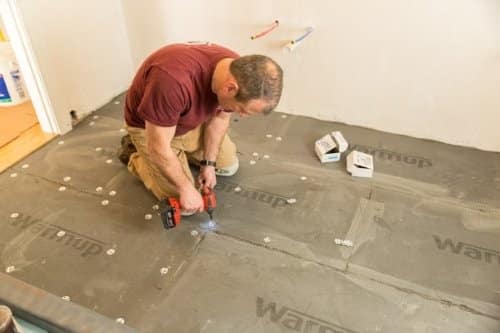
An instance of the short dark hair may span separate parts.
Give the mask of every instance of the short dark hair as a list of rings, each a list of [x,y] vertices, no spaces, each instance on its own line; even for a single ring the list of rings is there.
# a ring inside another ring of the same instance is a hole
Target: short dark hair
[[[275,61],[268,57],[263,55],[248,55],[236,59],[230,63],[230,71],[238,83],[239,89],[235,97],[236,100],[243,103],[246,103],[253,99],[262,99],[268,103],[264,113],[268,113],[274,109],[278,104],[282,93],[283,83],[283,72],[281,68]]]

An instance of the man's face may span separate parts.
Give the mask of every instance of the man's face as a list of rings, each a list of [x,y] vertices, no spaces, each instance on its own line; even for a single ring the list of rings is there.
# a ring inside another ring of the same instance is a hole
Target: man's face
[[[239,102],[232,98],[228,98],[224,100],[219,100],[220,105],[224,110],[236,113],[241,117],[245,117],[259,114],[263,112],[267,105],[265,101],[258,99],[253,99],[246,103]]]

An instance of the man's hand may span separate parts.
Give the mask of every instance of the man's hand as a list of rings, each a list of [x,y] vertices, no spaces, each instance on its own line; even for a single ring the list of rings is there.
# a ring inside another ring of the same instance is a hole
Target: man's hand
[[[202,166],[198,177],[198,181],[202,188],[206,188],[207,187],[211,189],[214,189],[216,185],[216,180],[215,167],[211,166]]]
[[[200,192],[195,189],[192,185],[186,187],[179,190],[180,198],[180,202],[181,208],[183,212],[192,213],[196,213],[204,211],[204,203]]]

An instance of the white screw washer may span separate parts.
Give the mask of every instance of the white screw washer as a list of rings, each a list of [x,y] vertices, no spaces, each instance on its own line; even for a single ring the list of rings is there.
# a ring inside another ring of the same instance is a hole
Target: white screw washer
[[[353,247],[353,242],[350,240],[344,240],[344,244],[342,244],[348,247]]]

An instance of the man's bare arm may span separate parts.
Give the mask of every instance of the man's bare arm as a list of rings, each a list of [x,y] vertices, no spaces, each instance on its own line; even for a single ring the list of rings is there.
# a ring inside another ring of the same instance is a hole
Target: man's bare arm
[[[222,112],[210,119],[205,128],[204,137],[204,159],[212,161],[216,161],[220,145],[229,126],[230,114]],[[206,187],[213,189],[217,183],[215,169],[213,166],[201,166],[200,173],[198,179],[199,183]]]
[[[219,148],[223,138],[227,131],[230,123],[231,113],[221,112],[209,120],[205,128],[204,139],[204,158],[207,160],[215,161],[217,157]]]
[[[175,134],[176,127],[161,127],[147,121],[145,126],[147,150],[152,161],[162,173],[177,189],[180,195],[180,199],[182,208],[187,211],[203,211],[203,203],[200,194],[194,187],[187,175],[185,173],[177,156],[171,147],[171,141]]]

